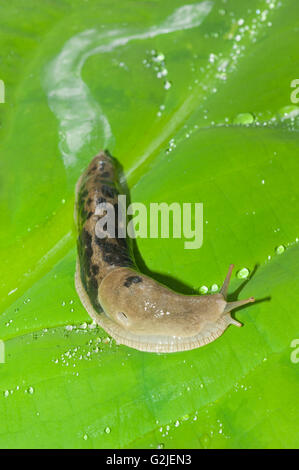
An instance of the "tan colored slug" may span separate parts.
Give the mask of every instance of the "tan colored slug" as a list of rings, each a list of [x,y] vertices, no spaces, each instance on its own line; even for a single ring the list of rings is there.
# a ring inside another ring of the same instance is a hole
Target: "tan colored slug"
[[[76,190],[75,216],[78,229],[78,255],[75,282],[77,291],[83,305],[93,320],[111,335],[117,342],[142,351],[153,352],[174,352],[194,349],[213,341],[219,337],[230,324],[241,326],[243,325],[232,318],[230,312],[235,308],[255,300],[253,298],[232,302],[226,302],[227,291],[233,267],[232,264],[219,294],[201,296],[187,295],[177,293],[137,270],[125,238],[118,238],[117,233],[114,238],[98,237],[97,222],[107,213],[101,209],[101,203],[112,203],[115,208],[115,223],[118,228],[117,211],[117,197],[119,193],[117,186],[117,161],[106,152],[101,152],[91,162],[77,183]]]

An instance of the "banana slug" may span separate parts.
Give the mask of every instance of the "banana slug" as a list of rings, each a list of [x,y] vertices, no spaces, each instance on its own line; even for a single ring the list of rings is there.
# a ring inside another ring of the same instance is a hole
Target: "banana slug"
[[[111,335],[117,342],[142,351],[153,352],[173,352],[189,350],[202,346],[217,339],[226,329],[231,324],[238,326],[243,325],[231,317],[230,312],[235,308],[250,302],[254,302],[254,298],[232,302],[226,302],[228,286],[234,265],[230,265],[228,273],[220,292],[212,295],[198,296],[177,293],[138,271],[126,238],[118,237],[117,197],[119,193],[118,185],[117,162],[107,151],[101,151],[91,162],[79,179],[76,186],[75,219],[78,231],[77,247],[78,253],[75,280],[76,289],[83,305],[93,320]],[[101,203],[112,203],[115,209],[116,234],[113,239],[109,237],[103,238],[98,236],[96,224],[106,211],[99,209]]]

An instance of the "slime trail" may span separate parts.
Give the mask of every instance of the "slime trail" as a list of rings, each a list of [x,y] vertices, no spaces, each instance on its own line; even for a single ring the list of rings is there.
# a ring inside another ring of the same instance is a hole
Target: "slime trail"
[[[94,100],[86,83],[82,80],[81,73],[85,61],[94,54],[109,52],[118,47],[124,46],[131,41],[146,39],[180,30],[193,28],[200,25],[211,10],[213,2],[209,1],[204,1],[197,4],[183,6],[175,10],[161,25],[152,27],[144,31],[140,30],[130,31],[116,29],[105,33],[92,29],[86,30],[76,35],[67,41],[61,51],[48,65],[45,72],[44,85],[48,98],[49,105],[59,122],[59,148],[62,155],[65,167],[72,167],[80,160],[80,156],[85,154],[85,146],[89,146],[88,155],[90,155],[90,146],[94,144],[94,154],[100,147],[105,148],[112,144],[113,136],[111,127],[107,118],[104,114],[99,103]]]

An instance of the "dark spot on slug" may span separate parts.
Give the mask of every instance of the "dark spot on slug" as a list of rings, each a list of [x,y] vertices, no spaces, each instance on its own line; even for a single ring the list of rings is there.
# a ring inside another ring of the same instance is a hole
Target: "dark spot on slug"
[[[96,171],[97,170],[97,166],[95,165],[93,165],[88,172],[89,175]]]
[[[105,203],[106,201],[106,199],[102,197],[99,197],[97,200],[97,205],[102,204],[100,203]]]
[[[98,274],[99,270],[99,266],[97,265],[92,265],[91,268],[93,274],[96,275]]]
[[[79,192],[79,200],[81,199],[85,199],[88,194],[88,193],[87,189],[84,189],[84,185],[81,190]]]
[[[97,278],[93,276],[89,279],[88,284],[89,293],[91,293],[91,295],[93,302],[97,299],[98,283]]]
[[[142,278],[139,276],[128,276],[126,280],[123,285],[128,288],[133,284],[136,284],[142,282]]]
[[[91,258],[93,254],[92,243],[92,237],[88,231],[84,229],[83,229],[80,236],[78,241],[79,249],[79,254],[81,266],[85,272],[85,276],[90,275],[91,263]]]
[[[116,240],[107,238],[103,239],[96,237],[95,241],[101,250],[103,261],[110,265],[113,265],[121,267],[129,267],[133,265],[133,262],[128,251],[125,247],[120,246],[114,242],[112,242]]]
[[[106,183],[114,184],[113,183],[113,182],[102,174],[97,174],[94,178],[94,182],[97,186],[102,185]],[[109,173],[108,174],[109,176]]]
[[[102,191],[103,196],[106,197],[112,198],[116,195],[117,191],[116,192],[115,188],[109,186],[104,184],[101,189]]]
[[[92,304],[97,311],[101,311],[101,306],[98,300],[98,282],[96,278],[97,277],[91,276],[93,277],[88,278],[87,283],[87,290],[89,298]]]
[[[116,242],[119,246],[119,247],[128,251],[128,247],[127,242],[125,238],[116,238]]]
[[[89,219],[92,214],[90,210],[86,210],[89,202],[93,201],[92,200],[89,196],[89,198],[85,203],[88,193],[87,188],[86,190],[84,185],[79,192],[78,197],[77,204],[78,224],[78,228],[82,228],[86,220]]]
[[[118,217],[118,203],[116,203],[114,204],[115,224],[115,230],[116,234],[115,241],[119,246],[127,250],[128,250],[128,247],[127,242],[125,237],[119,235],[123,234],[122,233],[120,226],[121,222],[124,226],[125,225],[125,221]]]
[[[85,246],[87,252],[88,251],[90,250],[91,252],[87,253],[91,256],[92,254],[92,246],[91,248],[92,237],[91,235],[88,231],[84,229],[82,233],[82,240]]]

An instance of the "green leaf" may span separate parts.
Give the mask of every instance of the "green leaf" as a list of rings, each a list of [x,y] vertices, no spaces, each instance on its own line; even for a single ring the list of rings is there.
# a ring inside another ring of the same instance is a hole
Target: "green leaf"
[[[188,2],[186,7],[179,0],[126,2],[96,0],[86,2],[26,0],[26,5],[14,0],[0,8],[0,78],[5,82],[6,102],[0,104],[1,167],[0,180],[1,235],[0,336],[5,345],[5,363],[0,365],[0,447],[51,448],[239,448],[298,447],[298,406],[299,378],[294,339],[299,338],[297,307],[299,301],[298,136],[298,107],[290,100],[297,48],[298,15],[294,1],[261,0]],[[230,263],[251,273],[247,282],[234,277],[229,294],[233,297],[255,296],[257,303],[235,311],[244,328],[231,327],[215,342],[196,350],[172,354],[147,354],[114,343],[101,328],[94,328],[75,291],[74,276],[76,255],[73,210],[75,182],[94,154],[106,145],[123,166],[132,202],[180,202],[203,202],[204,219],[203,246],[197,250],[184,249],[184,239],[137,239],[135,250],[141,270],[182,293],[198,292],[201,286],[221,285]]]

